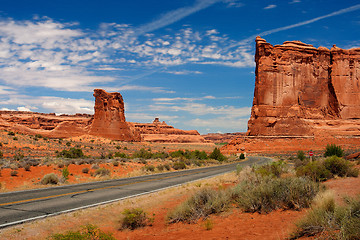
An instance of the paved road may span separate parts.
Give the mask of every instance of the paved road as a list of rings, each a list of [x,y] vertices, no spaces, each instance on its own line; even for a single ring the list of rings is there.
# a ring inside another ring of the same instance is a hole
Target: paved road
[[[145,194],[157,191],[189,182],[225,173],[236,169],[236,165],[246,166],[254,164],[262,164],[272,160],[270,158],[260,157],[249,157],[248,160],[243,162],[217,166],[151,175],[98,182],[62,186],[43,189],[31,190],[7,193],[0,194],[0,228],[18,224],[28,221],[86,208]]]

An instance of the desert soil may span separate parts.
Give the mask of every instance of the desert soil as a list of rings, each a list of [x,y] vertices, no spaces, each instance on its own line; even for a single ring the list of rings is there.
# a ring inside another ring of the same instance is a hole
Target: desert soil
[[[75,212],[28,223],[21,225],[1,230],[0,235],[0,239],[45,239],[50,235],[56,233],[63,233],[69,230],[78,231],[83,225],[90,224],[94,224],[104,231],[112,233],[118,239],[256,239],[286,239],[294,229],[296,221],[305,215],[307,210],[299,211],[275,211],[269,214],[243,213],[238,209],[234,209],[229,212],[218,215],[213,215],[209,219],[212,225],[211,229],[207,230],[205,226],[205,222],[201,220],[195,224],[182,224],[184,223],[170,224],[166,224],[166,215],[169,211],[182,202],[195,191],[204,185],[208,185],[216,187],[223,186],[228,186],[234,184],[236,177],[234,173],[213,178],[209,180],[204,180],[144,196],[139,197],[107,205]],[[142,208],[147,212],[149,216],[154,216],[154,222],[152,226],[148,226],[133,231],[127,230],[119,230],[121,226],[120,222],[123,210],[132,207]],[[328,188],[333,190],[340,197],[345,195],[354,196],[360,193],[360,178],[339,178],[324,183]]]

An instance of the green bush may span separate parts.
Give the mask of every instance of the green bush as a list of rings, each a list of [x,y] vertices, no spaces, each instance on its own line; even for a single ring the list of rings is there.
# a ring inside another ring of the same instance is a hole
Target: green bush
[[[210,159],[214,159],[219,161],[221,162],[225,160],[226,160],[226,158],[220,151],[220,149],[216,148],[215,148],[211,154],[209,156]]]
[[[255,173],[265,176],[280,177],[280,175],[287,172],[286,165],[287,164],[283,161],[282,160],[274,162],[273,162],[269,164],[263,165],[259,167],[255,168]]]
[[[304,151],[301,150],[297,152],[297,158],[302,161],[305,160],[305,155]]]
[[[132,156],[134,158],[148,159],[152,158],[153,154],[150,149],[150,151],[148,150],[146,150],[143,148],[141,149],[140,150],[135,152]]]
[[[297,229],[291,239],[296,239],[301,237],[316,236],[326,236],[326,239],[340,239],[346,240],[359,239],[360,233],[360,195],[356,198],[346,200],[347,204],[344,206],[340,206],[335,203],[333,196],[328,196],[319,196],[317,202],[316,200],[311,209],[303,219],[296,223]]]
[[[169,171],[171,168],[172,167],[168,164],[165,164],[163,165],[165,169]]]
[[[342,157],[344,153],[341,147],[342,146],[338,146],[334,144],[330,144],[329,146],[329,143],[326,147],[326,149],[324,155],[326,157],[334,156],[334,155],[338,157]]]
[[[180,205],[168,214],[167,217],[169,223],[184,222],[191,223],[196,221],[201,218],[207,218],[209,215],[218,213],[223,212],[229,208],[230,204],[230,199],[228,194],[224,191],[218,191],[214,189],[208,188],[203,188],[192,196],[186,201]]]
[[[7,135],[11,136],[15,136],[15,133],[11,131],[9,131]]]
[[[349,161],[338,157],[334,155],[329,157],[322,161],[314,161],[302,166],[296,168],[296,172],[297,176],[306,176],[310,177],[313,181],[324,181],[331,178],[336,175],[342,177],[357,177],[359,174],[359,170],[353,167]]]
[[[145,171],[154,172],[155,171],[155,167],[152,165],[148,165],[144,166],[144,168]]]
[[[183,161],[179,161],[174,163],[173,164],[173,169],[175,170],[186,169],[186,165]]]
[[[158,165],[156,168],[159,170],[157,171],[163,171],[165,167],[163,166],[165,165],[160,165],[162,164]]]
[[[71,142],[67,142],[66,145],[67,146],[71,146]]]
[[[170,155],[168,153],[164,152],[157,152],[153,154],[152,158],[157,159],[157,158],[164,159],[168,157]]]
[[[99,177],[110,175],[110,170],[104,168],[100,168],[96,170],[94,174],[96,176],[101,176]]]
[[[236,186],[231,191],[231,197],[237,206],[248,212],[253,212],[266,213],[278,209],[299,209],[309,207],[312,200],[320,190],[319,184],[305,178],[291,177],[293,178],[274,178],[266,176],[264,177],[257,175],[250,177]]]
[[[89,224],[89,225],[84,226],[81,231],[74,232],[72,231],[68,231],[67,233],[63,234],[55,234],[50,237],[50,239],[55,240],[115,240],[117,239],[113,237],[111,233],[106,233],[102,231],[97,227],[93,225]]]
[[[124,153],[119,152],[115,152],[114,154],[115,158],[128,158],[128,156]]]
[[[13,169],[10,173],[11,176],[17,176],[18,175],[18,171],[14,170]]]
[[[245,159],[245,157],[244,153],[241,153],[239,157],[239,159]]]
[[[327,169],[326,168],[321,161],[312,161],[314,162],[310,162],[304,166],[299,166],[301,167],[296,168],[296,175],[299,176],[306,176],[310,178],[312,180],[317,182],[321,181],[325,181],[328,179],[333,177],[332,173]]]
[[[141,209],[137,208],[132,208],[134,209],[125,209],[123,213],[122,228],[124,229],[128,229],[133,230],[142,227],[146,226],[147,224],[152,222],[152,219],[148,218],[146,213]]]
[[[0,158],[3,158],[3,153],[4,152],[0,151]]]
[[[51,174],[47,174],[42,178],[41,183],[41,184],[45,185],[50,184],[58,184],[59,180],[58,176],[53,173],[49,173]]]
[[[89,173],[89,169],[87,168],[83,168],[82,171],[82,173],[86,173],[85,174]]]
[[[69,171],[67,167],[66,167],[62,169],[62,176],[65,181],[69,179],[70,172]]]
[[[119,162],[117,161],[113,161],[112,163],[114,167],[115,167],[119,166]]]
[[[85,156],[82,151],[82,149],[78,148],[71,148],[68,150],[63,150],[57,154],[57,157],[72,158],[81,158],[85,157]]]

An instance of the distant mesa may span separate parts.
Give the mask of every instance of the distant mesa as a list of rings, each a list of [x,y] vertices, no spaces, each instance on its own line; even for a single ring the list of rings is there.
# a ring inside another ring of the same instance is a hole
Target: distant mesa
[[[151,123],[139,123],[127,122],[125,116],[124,101],[120,93],[115,92],[109,93],[101,89],[95,89],[94,94],[95,100],[94,115],[85,114],[65,115],[56,116],[54,113],[48,114],[32,112],[12,111],[0,111],[0,129],[4,129],[32,135],[40,134],[45,137],[54,138],[65,138],[79,136],[87,134],[106,138],[114,140],[127,141],[140,141],[163,142],[185,143],[192,142],[206,142],[204,138],[195,130],[186,131],[186,130],[177,129],[162,122],[157,118]]]
[[[262,140],[263,144],[273,145],[275,138],[288,140],[298,137],[297,141],[301,138],[316,139],[309,142],[309,146],[317,144],[317,140],[322,139],[325,144],[340,138],[359,143],[360,131],[360,48],[345,50],[335,46],[329,50],[324,47],[315,48],[314,46],[297,41],[287,41],[280,45],[272,45],[262,38],[256,37],[256,51],[255,60],[256,64],[254,97],[251,115],[248,125],[247,137],[238,138],[222,149],[239,151],[240,145],[244,145],[244,138],[249,142],[254,142],[255,137]],[[303,144],[299,142],[293,146],[298,148]]]

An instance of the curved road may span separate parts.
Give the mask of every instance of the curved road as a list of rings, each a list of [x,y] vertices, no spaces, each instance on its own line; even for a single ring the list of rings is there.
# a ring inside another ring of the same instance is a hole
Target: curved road
[[[218,175],[235,170],[237,165],[246,166],[256,164],[260,165],[270,161],[270,158],[260,157],[248,157],[248,161],[217,166],[165,173],[105,181],[70,185],[41,189],[23,191],[0,194],[0,228],[18,224],[37,219],[86,208],[108,203],[153,192],[167,188],[177,186],[185,183]]]

